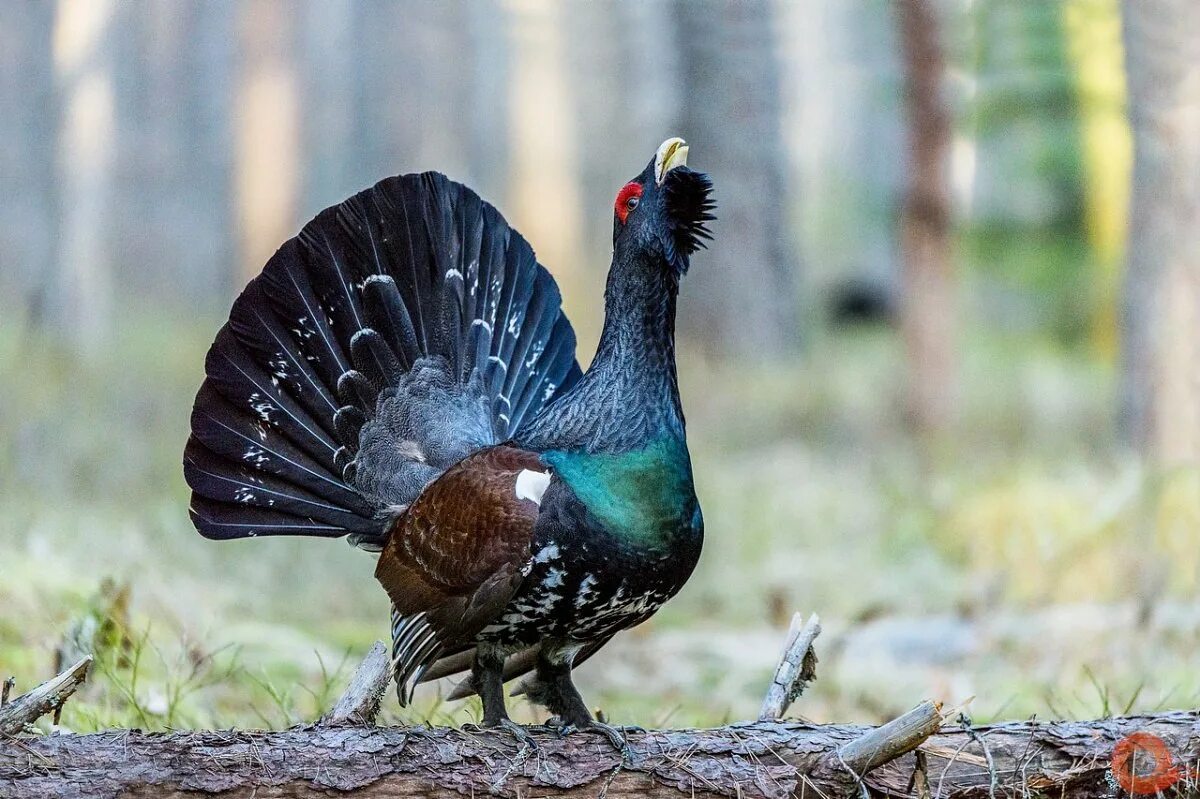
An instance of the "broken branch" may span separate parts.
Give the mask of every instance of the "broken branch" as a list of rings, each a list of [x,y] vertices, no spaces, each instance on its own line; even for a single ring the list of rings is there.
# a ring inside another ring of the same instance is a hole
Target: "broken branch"
[[[380,641],[376,641],[362,661],[352,678],[349,685],[330,712],[322,718],[321,723],[327,725],[374,725],[382,699],[391,680],[391,665],[386,646]]]
[[[0,707],[0,734],[15,735],[21,732],[29,725],[45,714],[60,708],[67,699],[84,681],[93,658],[88,656],[81,659],[68,669],[52,679],[42,684],[25,694]]]
[[[814,612],[801,627],[801,615],[797,612],[793,617],[783,652],[763,702],[759,716],[760,721],[781,719],[788,708],[814,678],[817,661],[813,643],[821,631],[820,619]]]

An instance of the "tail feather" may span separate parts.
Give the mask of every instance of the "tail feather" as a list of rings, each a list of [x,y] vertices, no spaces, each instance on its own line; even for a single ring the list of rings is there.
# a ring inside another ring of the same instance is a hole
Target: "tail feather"
[[[280,397],[289,396],[304,406],[312,417],[328,426],[330,408],[337,408],[328,388],[329,373],[321,370],[321,358],[310,351],[309,340],[314,335],[305,328],[306,317],[292,323],[271,313],[266,295],[269,290],[261,284],[251,283],[243,295],[248,301],[235,304],[228,327],[220,333],[241,346],[249,356],[265,368],[275,389],[272,394]]]
[[[242,404],[257,417],[259,422],[269,425],[282,419],[287,420],[276,427],[296,445],[326,467],[330,466],[338,445],[327,427],[330,410],[337,407],[317,385],[309,392],[292,394],[279,389],[277,376],[269,373],[238,341],[230,328],[226,327],[219,332],[206,360],[207,387],[233,404]]]
[[[375,387],[380,390],[397,384],[400,378],[406,372],[393,350],[373,328],[363,327],[351,337],[350,346],[352,363],[360,373],[364,374]]]
[[[365,308],[369,322],[393,348],[396,356],[405,370],[411,369],[422,353],[412,321],[394,280],[390,275],[375,275],[368,278],[363,290]]]
[[[579,368],[575,363],[573,338],[565,335],[563,329],[570,327],[564,316],[560,318],[553,325],[542,344],[537,358],[531,363],[542,371],[537,379],[526,380],[518,396],[509,402],[515,410],[517,420],[523,421],[531,418],[534,411],[539,408],[558,392],[569,388],[580,376]],[[564,375],[560,380],[556,375]]]
[[[244,508],[252,507],[339,527],[354,529],[360,526],[358,517],[352,512],[294,484],[216,455],[197,442],[193,442],[185,451],[184,465],[187,478],[197,492],[221,509],[231,506],[237,516]]]
[[[241,412],[210,388],[203,387],[192,415],[192,440],[188,442],[190,448],[202,447],[223,458],[224,462],[251,469],[258,473],[280,478],[314,494],[326,497],[350,509],[369,514],[369,507],[357,493],[332,474],[328,465],[315,459],[292,443],[287,437],[272,434],[269,424]]]
[[[390,178],[320,214],[280,248],[235,303],[206,360],[207,379],[197,395],[184,471],[193,492],[192,517],[201,534],[215,538],[281,534],[345,536],[369,549],[381,546],[395,508],[411,502],[428,481],[473,450],[502,440],[579,378],[573,330],[561,311],[558,289],[529,247],[496,210],[466,188],[434,173]],[[425,638],[414,638],[404,653],[413,669],[433,652]]]
[[[253,342],[257,337],[257,325],[269,314],[284,324],[293,334],[294,351],[313,367],[324,385],[328,385],[350,367],[342,341],[334,325],[335,306],[318,296],[315,283],[310,281],[307,254],[296,238],[285,243],[269,262],[261,275],[252,281],[235,304],[231,313],[231,324],[236,326],[241,318],[249,321],[238,329],[239,336]],[[288,389],[303,391],[303,386],[289,380]]]
[[[337,397],[342,404],[354,406],[369,416],[373,416],[375,407],[378,397],[379,391],[362,373],[355,370],[350,370],[339,377],[337,385]]]

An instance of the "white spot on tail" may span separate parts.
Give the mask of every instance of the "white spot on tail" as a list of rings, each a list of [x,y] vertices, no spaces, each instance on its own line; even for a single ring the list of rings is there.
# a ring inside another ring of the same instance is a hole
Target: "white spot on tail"
[[[546,472],[541,472],[525,469],[518,474],[515,485],[515,494],[518,499],[529,499],[540,506],[542,498],[550,482],[550,474]],[[538,556],[539,557],[551,547],[546,547]],[[557,547],[553,545],[555,551],[557,555]]]

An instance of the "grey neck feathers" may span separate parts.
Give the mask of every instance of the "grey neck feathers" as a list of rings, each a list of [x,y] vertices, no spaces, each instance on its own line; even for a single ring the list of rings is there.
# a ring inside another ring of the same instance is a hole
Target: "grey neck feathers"
[[[668,435],[684,439],[684,421],[679,397],[675,358],[675,320],[679,278],[660,257],[642,254],[628,259],[614,258],[605,289],[605,320],[596,355],[580,382],[566,395],[541,412],[517,437],[516,444],[534,449],[583,449],[596,452],[619,452],[640,449],[650,441]]]

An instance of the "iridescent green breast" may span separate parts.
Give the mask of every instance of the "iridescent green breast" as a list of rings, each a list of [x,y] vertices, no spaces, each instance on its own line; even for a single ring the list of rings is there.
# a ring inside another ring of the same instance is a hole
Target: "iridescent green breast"
[[[685,443],[678,438],[667,436],[654,441],[642,449],[619,453],[599,453],[552,451],[544,453],[542,458],[568,486],[588,510],[613,534],[651,545],[700,528],[699,511],[695,496],[689,455]]]

